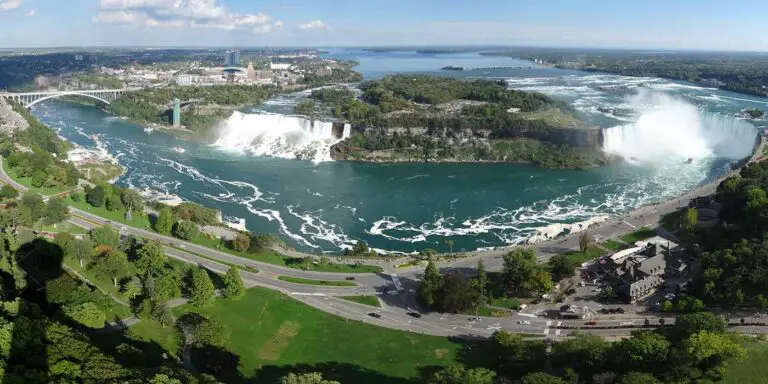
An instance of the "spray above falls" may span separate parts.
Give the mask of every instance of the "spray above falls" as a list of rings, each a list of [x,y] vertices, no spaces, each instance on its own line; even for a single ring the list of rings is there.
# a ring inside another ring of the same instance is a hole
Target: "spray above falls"
[[[234,112],[230,118],[226,120],[220,128],[219,137],[213,145],[222,149],[244,152],[257,156],[265,156],[311,160],[315,162],[331,161],[330,147],[350,136],[350,124],[344,124],[311,120],[303,117],[261,113],[253,114],[246,114],[239,112]]]
[[[664,94],[641,89],[637,95],[629,98],[630,105],[638,117],[634,123],[608,128],[603,131],[603,148],[608,153],[621,156],[626,159],[656,163],[669,160],[682,161],[706,158],[740,159],[751,156],[757,136],[757,130],[748,122],[726,115],[701,111],[693,105],[681,99]]]

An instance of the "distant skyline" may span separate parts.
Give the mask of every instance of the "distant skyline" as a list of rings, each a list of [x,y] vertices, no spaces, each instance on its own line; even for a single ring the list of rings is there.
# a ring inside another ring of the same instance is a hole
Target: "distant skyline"
[[[461,1],[457,0],[201,0],[0,0],[0,48],[78,46],[211,46],[224,47],[301,46],[305,47],[352,46],[511,45],[573,47],[758,51],[768,51],[768,25],[765,21],[768,13],[768,2],[751,0],[720,1],[710,0],[581,1],[567,0],[545,0],[533,2],[492,0]]]

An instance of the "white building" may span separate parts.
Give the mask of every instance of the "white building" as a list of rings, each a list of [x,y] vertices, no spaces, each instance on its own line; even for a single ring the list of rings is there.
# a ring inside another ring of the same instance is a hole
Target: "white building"
[[[270,65],[270,69],[274,71],[285,71],[290,70],[290,69],[292,65],[287,63],[272,63],[271,61]]]

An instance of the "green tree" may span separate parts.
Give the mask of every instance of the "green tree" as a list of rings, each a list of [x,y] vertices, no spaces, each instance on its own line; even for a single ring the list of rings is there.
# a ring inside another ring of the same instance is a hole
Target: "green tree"
[[[60,232],[55,235],[54,242],[57,245],[63,250],[67,250],[66,249],[69,245],[75,239],[73,235],[67,232]]]
[[[241,299],[245,294],[245,287],[238,268],[236,265],[232,265],[223,278],[224,288],[223,292],[223,296],[230,299],[237,300]]]
[[[746,355],[744,348],[738,343],[733,340],[733,338],[726,334],[707,331],[705,330],[691,335],[684,343],[684,348],[688,355],[697,363],[704,362],[711,367],[717,366],[730,359],[743,360]]]
[[[508,290],[519,293],[528,285],[538,269],[536,262],[535,251],[531,249],[518,248],[504,255],[503,278],[504,282]]]
[[[173,213],[170,208],[163,208],[159,211],[159,215],[154,227],[157,232],[163,234],[170,234],[173,228],[175,221],[175,217]]]
[[[69,219],[70,215],[69,209],[65,202],[60,198],[50,198],[47,205],[45,210],[44,223],[49,225],[53,224],[57,224]]]
[[[45,215],[46,211],[46,205],[41,196],[35,192],[29,191],[22,196],[22,205],[30,210],[31,218],[34,223]]]
[[[297,374],[291,373],[281,378],[279,384],[341,384],[336,381],[327,380],[323,379],[322,374],[317,372],[307,373]]]
[[[150,378],[148,383],[151,384],[183,384],[181,381],[175,378],[170,377],[164,374],[156,374],[151,378]]]
[[[159,302],[164,302],[177,297],[180,297],[182,293],[182,276],[180,272],[176,270],[165,269],[158,277],[149,276],[147,277],[144,284],[146,293],[149,297]]]
[[[579,243],[580,251],[582,252],[586,252],[589,246],[593,244],[594,243],[594,239],[588,231],[584,231],[579,237]]]
[[[424,305],[431,308],[435,304],[436,294],[439,288],[442,279],[434,261],[429,261],[424,273],[422,280],[418,288],[418,300]]]
[[[106,201],[105,205],[108,211],[121,211],[125,209],[124,205],[119,197],[114,195],[111,195],[106,197]]]
[[[109,247],[112,249],[118,249],[119,245],[119,233],[110,227],[102,226],[91,230],[88,235],[91,241],[96,245],[104,245]]]
[[[559,281],[574,275],[574,267],[565,254],[559,254],[552,257],[549,261],[550,270],[554,281]]]
[[[482,260],[479,260],[476,267],[477,271],[476,283],[478,288],[478,293],[481,304],[486,304],[488,301],[488,292],[487,288],[489,283],[489,280]]]
[[[97,258],[91,263],[90,268],[98,275],[111,278],[115,287],[118,287],[118,280],[131,274],[132,270],[130,263],[128,261],[126,254],[120,251],[111,251]]]
[[[700,313],[684,314],[677,317],[674,325],[667,330],[668,336],[671,340],[677,343],[681,342],[692,335],[705,331],[715,333],[722,333],[726,331],[727,323],[725,319],[709,312],[698,312]]]
[[[79,202],[83,200],[83,193],[79,191],[74,191],[76,192],[73,192],[69,195],[72,201],[77,202]]]
[[[141,295],[142,291],[142,286],[141,282],[138,278],[134,276],[134,277],[127,281],[123,284],[120,291],[125,297],[129,299],[133,299]]]
[[[196,313],[188,313],[179,318],[177,325],[186,343],[196,346],[223,346],[229,341],[230,335],[230,331],[225,325],[214,318],[208,318]]]
[[[550,273],[546,271],[539,269],[534,273],[528,281],[524,284],[524,288],[529,292],[533,293],[537,295],[543,294],[552,290],[554,286]]]
[[[8,184],[4,184],[0,190],[0,196],[4,199],[14,199],[18,197],[19,193],[19,192],[10,185]]]
[[[106,196],[104,188],[100,185],[93,188],[86,190],[86,202],[94,207],[101,207],[104,205]]]
[[[694,208],[688,208],[685,212],[681,219],[681,223],[680,224],[681,228],[685,233],[689,235],[693,233],[698,222],[698,210]]]
[[[469,369],[460,365],[452,365],[441,370],[434,374],[432,378],[427,382],[430,384],[494,384],[496,379],[496,373],[486,368],[481,368]]]
[[[140,247],[136,253],[136,257],[135,264],[137,269],[141,274],[143,276],[149,274],[155,274],[163,269],[167,260],[167,257],[161,245],[157,241],[151,240],[140,246]]]
[[[233,249],[240,252],[245,252],[250,248],[251,242],[251,238],[250,234],[242,233],[238,233],[232,242]]]
[[[553,376],[547,373],[543,372],[536,372],[534,373],[530,373],[522,377],[520,381],[521,384],[567,384],[567,382],[557,376]]]
[[[449,247],[449,254],[453,255],[453,247],[455,243],[453,239],[446,239],[445,242]]]
[[[190,271],[190,282],[187,294],[191,304],[192,304],[198,307],[207,307],[213,304],[215,296],[215,288],[206,270],[201,268],[195,268]]]
[[[636,333],[633,337],[614,344],[611,353],[619,364],[623,365],[623,371],[643,371],[651,367],[663,367],[667,363],[671,346],[669,341],[660,334],[646,331]]]
[[[183,220],[175,224],[173,228],[173,235],[181,239],[190,240],[194,239],[198,237],[200,233],[198,226],[194,223],[187,220]]]
[[[88,240],[84,240],[74,239],[64,248],[64,252],[65,256],[73,259],[78,261],[82,268],[86,263],[90,263],[92,261],[94,254],[94,247],[92,243]]]
[[[650,373],[630,372],[622,377],[618,382],[618,384],[660,384],[661,382],[657,379]]]
[[[596,374],[602,372],[604,368],[609,355],[609,344],[603,340],[599,335],[576,333],[570,338],[554,344],[552,348],[551,357],[553,365],[563,369],[571,369],[578,373],[581,377],[591,377]]]
[[[144,202],[142,198],[136,190],[130,189],[124,189],[120,195],[120,199],[125,207],[134,212],[143,212],[144,208]]]
[[[475,289],[471,287],[465,276],[461,271],[453,270],[443,276],[438,289],[435,295],[435,306],[439,311],[454,313],[459,313],[472,308],[476,308],[478,304],[478,295]]]
[[[72,319],[90,328],[98,329],[103,328],[106,322],[106,315],[97,305],[91,302],[85,302],[81,304],[66,305],[63,308],[64,313]]]

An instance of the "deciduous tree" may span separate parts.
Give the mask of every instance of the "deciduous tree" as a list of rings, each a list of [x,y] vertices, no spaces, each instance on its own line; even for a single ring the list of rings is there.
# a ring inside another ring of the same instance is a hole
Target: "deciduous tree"
[[[441,277],[434,261],[429,261],[424,273],[424,275],[418,289],[418,300],[424,305],[431,308],[435,303],[436,298],[435,297],[441,282]]]
[[[183,220],[175,224],[173,228],[173,235],[181,239],[188,240],[194,239],[199,236],[200,232],[198,226],[194,223],[187,220]]]
[[[106,320],[106,315],[97,305],[91,302],[84,302],[86,303],[68,305],[64,306],[63,310],[65,314],[74,320],[90,328],[98,329],[104,327]]]
[[[586,252],[589,246],[593,244],[594,243],[594,239],[588,231],[584,231],[579,237],[579,245],[581,252]]]
[[[154,225],[155,230],[162,234],[170,234],[173,228],[175,222],[175,218],[173,212],[168,208],[162,208],[159,212],[158,218]]]
[[[152,274],[159,272],[164,267],[167,260],[167,257],[161,245],[157,241],[151,240],[141,245],[141,246],[136,253],[136,259],[135,264],[141,275]]]
[[[242,233],[238,233],[232,242],[233,249],[237,251],[243,252],[247,251],[250,247],[251,243],[251,238],[250,234]]]
[[[190,282],[188,292],[190,303],[198,307],[206,307],[212,305],[215,297],[215,288],[206,270],[201,268],[195,268],[190,271]]]
[[[70,215],[69,209],[63,199],[54,197],[49,199],[45,210],[44,219],[44,224],[57,224],[69,219]]]
[[[93,188],[86,190],[86,202],[94,207],[101,207],[104,205],[106,196],[105,191],[103,187],[99,185]]]
[[[241,299],[245,293],[245,288],[239,270],[237,266],[233,265],[227,272],[223,278],[224,285],[223,296],[230,299],[237,300]]]

